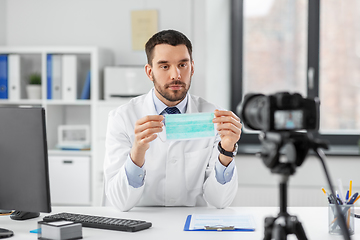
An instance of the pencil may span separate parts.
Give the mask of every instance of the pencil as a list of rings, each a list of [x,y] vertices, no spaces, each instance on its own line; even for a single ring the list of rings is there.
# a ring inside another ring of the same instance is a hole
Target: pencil
[[[360,194],[354,201],[353,204],[355,204],[355,202],[360,198]]]
[[[349,197],[353,196],[352,195],[352,180],[350,180],[349,191]]]

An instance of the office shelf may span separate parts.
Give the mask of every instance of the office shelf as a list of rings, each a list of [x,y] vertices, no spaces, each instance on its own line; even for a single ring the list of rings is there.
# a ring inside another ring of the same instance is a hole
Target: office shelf
[[[71,158],[75,159],[85,157],[89,159],[89,167],[82,169],[72,169],[82,165],[74,164],[70,172],[78,174],[77,176],[69,176],[75,179],[85,177],[89,178],[78,188],[89,189],[88,199],[83,199],[80,203],[75,201],[73,204],[88,205],[100,205],[102,193],[102,166],[104,154],[104,148],[96,144],[98,139],[105,135],[97,129],[98,124],[99,112],[101,114],[101,105],[103,105],[103,88],[102,71],[105,66],[112,65],[111,54],[103,49],[92,46],[41,46],[37,47],[15,46],[2,46],[0,49],[0,54],[12,55],[18,55],[20,59],[20,66],[19,70],[21,79],[19,89],[20,93],[18,99],[0,99],[0,106],[7,106],[44,107],[46,115],[47,139],[48,146],[49,162],[54,159]],[[47,99],[47,56],[50,54],[63,56],[68,55],[76,56],[77,66],[77,73],[76,78],[77,94],[76,99]],[[57,150],[58,138],[58,128],[62,125],[89,125],[90,133],[90,150],[82,151]],[[41,88],[42,99],[27,99],[26,88],[28,75],[35,72],[40,73],[42,81]],[[84,86],[88,72],[90,72],[91,79],[90,84],[90,99],[80,99],[82,87]],[[60,186],[58,174],[51,171],[55,171],[53,167],[50,172],[50,177],[52,185],[56,187]],[[67,201],[62,203],[61,199],[57,198],[56,204],[60,205],[65,204],[72,204],[72,202]],[[72,199],[71,197],[67,198],[65,195],[64,199]],[[59,189],[55,189],[54,192],[59,192]],[[101,137],[97,136],[101,133]]]

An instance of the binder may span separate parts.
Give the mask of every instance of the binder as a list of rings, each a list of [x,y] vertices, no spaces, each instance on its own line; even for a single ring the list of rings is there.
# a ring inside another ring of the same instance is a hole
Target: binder
[[[62,58],[62,81],[63,79],[62,86],[62,99],[65,100],[76,100],[77,98],[77,59],[76,55],[63,55]]]
[[[52,73],[51,71],[52,77],[52,99],[62,99],[62,86],[61,88],[62,80],[62,56],[60,55],[53,55],[52,58]]]
[[[20,99],[21,89],[21,69],[20,55],[12,54],[8,56],[8,98],[11,100],[18,100]]]
[[[8,55],[0,55],[0,99],[8,99]]]
[[[184,231],[251,231],[249,232],[255,231],[255,224],[252,215],[218,215],[200,214],[195,215],[188,215],[184,227]]]
[[[83,87],[80,99],[90,99],[90,89],[91,75],[91,71],[88,71],[87,77]]]
[[[47,57],[47,99],[52,99],[52,54],[48,54]]]

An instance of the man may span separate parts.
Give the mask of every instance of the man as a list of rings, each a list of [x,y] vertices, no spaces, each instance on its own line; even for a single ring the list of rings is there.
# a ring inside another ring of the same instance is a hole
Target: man
[[[207,102],[203,99],[189,94],[188,92],[194,72],[194,62],[192,58],[192,45],[185,35],[173,30],[166,30],[157,33],[149,39],[145,46],[148,62],[145,67],[146,74],[155,86],[149,93],[132,99],[129,103],[121,106],[109,113],[109,117],[106,141],[106,153],[104,165],[105,179],[105,190],[108,200],[122,211],[127,211],[136,206],[207,206],[208,203],[218,208],[224,208],[231,204],[237,192],[237,173],[233,156],[237,148],[236,144],[240,137],[242,126],[238,117],[230,111],[218,110],[214,105]],[[217,127],[217,135],[211,138],[181,141],[162,141],[158,136],[165,128],[163,121],[168,107],[177,107],[175,110],[181,113],[215,112],[213,121]],[[224,154],[219,153],[220,149]]]

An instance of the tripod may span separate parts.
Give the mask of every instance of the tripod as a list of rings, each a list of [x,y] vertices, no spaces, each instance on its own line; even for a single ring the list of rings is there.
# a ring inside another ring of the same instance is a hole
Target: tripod
[[[288,234],[295,234],[299,240],[307,240],[306,235],[301,223],[296,216],[289,215],[287,211],[287,188],[289,177],[295,173],[297,167],[303,163],[310,147],[310,142],[313,143],[307,135],[303,133],[293,132],[269,132],[265,133],[261,133],[259,138],[262,143],[261,157],[266,166],[270,168],[272,173],[280,174],[281,176],[279,185],[280,199],[280,211],[277,217],[269,217],[265,218],[265,223],[264,240],[269,240],[273,239],[278,240],[286,240]],[[286,157],[286,161],[280,162],[280,151],[283,147],[285,149]]]
[[[287,211],[287,191],[288,175],[284,174],[281,179],[279,186],[280,196],[280,211],[277,217],[269,217],[265,218],[265,233],[264,240],[269,240],[273,239],[280,240],[286,240],[288,234],[295,234],[299,240],[307,240],[306,235],[301,223],[296,216],[289,215]],[[292,166],[281,166],[285,168]],[[289,171],[286,168],[285,171]]]

